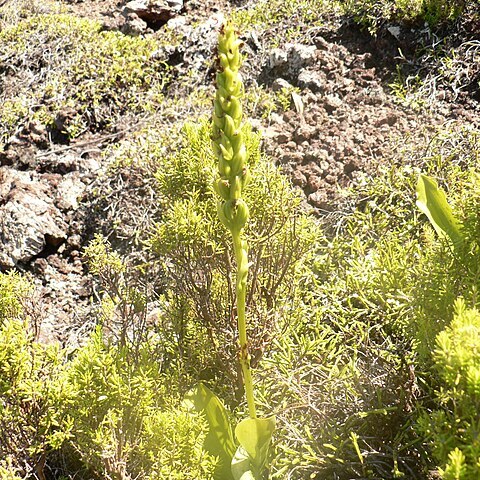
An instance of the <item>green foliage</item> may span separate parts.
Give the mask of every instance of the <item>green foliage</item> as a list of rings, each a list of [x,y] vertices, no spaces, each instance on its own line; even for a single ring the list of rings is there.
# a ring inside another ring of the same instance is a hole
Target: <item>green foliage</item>
[[[461,0],[346,0],[343,4],[343,11],[347,14],[352,16],[356,22],[364,27],[369,29],[370,32],[375,33],[379,26],[384,23],[390,21],[394,21],[406,23],[417,22],[427,22],[431,27],[435,27],[442,23],[455,19],[461,14],[466,4]]]
[[[427,104],[426,96],[427,98],[426,86],[419,74],[405,76],[400,65],[397,64],[396,69],[396,74],[393,81],[389,85],[398,102],[405,106],[409,107],[415,110],[419,110]]]
[[[19,473],[18,468],[13,467],[11,459],[7,458],[8,459],[4,459],[0,460],[0,478],[2,478],[2,480],[22,480],[22,477],[18,475]]]
[[[205,331],[214,343],[214,350],[210,347],[209,365],[198,365],[201,371],[216,365],[215,371],[229,378],[236,375],[236,350],[231,340],[235,334],[231,319],[233,315],[232,299],[234,294],[233,269],[230,241],[218,218],[214,207],[216,200],[212,185],[216,175],[216,160],[211,150],[209,123],[203,119],[198,125],[188,124],[184,127],[185,144],[178,154],[168,158],[157,158],[159,195],[164,211],[161,221],[157,224],[151,240],[152,247],[164,264],[171,280],[166,298],[183,299],[179,306],[191,310],[187,317],[196,323],[195,331]],[[251,217],[245,232],[253,264],[247,298],[247,305],[251,313],[249,332],[252,352],[262,348],[263,337],[276,318],[283,302],[294,287],[295,280],[306,256],[313,253],[312,246],[320,232],[315,222],[299,211],[301,197],[271,163],[265,158],[260,159],[258,135],[252,134],[247,124],[243,130],[252,178],[244,197],[250,208]],[[190,358],[190,369],[195,367],[193,360],[198,354]],[[179,316],[175,323],[186,315]]]
[[[450,239],[455,248],[461,248],[464,238],[460,231],[461,226],[458,221],[454,216],[443,191],[439,189],[437,183],[432,179],[424,175],[420,175],[417,185],[417,205],[420,209],[429,219],[439,236]]]
[[[478,169],[479,138],[472,131],[444,130],[425,140],[424,147],[416,139],[399,151],[403,164],[386,167],[374,178],[368,179],[346,198],[343,209],[330,217],[324,234],[314,222],[297,213],[298,205],[288,186],[271,165],[257,156],[254,143],[249,145],[252,181],[245,195],[252,212],[247,234],[253,252],[268,237],[260,259],[259,277],[280,279],[275,258],[282,257],[291,234],[306,244],[302,255],[285,279],[292,288],[262,289],[253,294],[255,318],[270,298],[255,295],[272,291],[276,328],[281,334],[266,338],[262,368],[257,369],[260,410],[276,412],[277,438],[271,472],[272,478],[307,478],[311,475],[376,475],[384,479],[408,473],[425,455],[409,425],[413,422],[417,391],[416,376],[430,378],[425,372],[436,335],[448,323],[456,296],[463,295],[471,302],[479,285],[475,258],[479,235],[478,176],[468,169]],[[229,329],[229,287],[223,272],[232,272],[225,255],[229,245],[212,210],[213,191],[209,186],[214,176],[214,161],[211,157],[207,124],[185,126],[186,145],[176,156],[157,160],[159,189],[164,212],[151,242],[173,278],[170,302],[183,298],[177,314],[170,308],[171,323],[187,325],[199,339],[199,348],[188,342],[188,370],[196,363],[199,377],[219,384],[222,376],[229,378],[234,372],[227,373],[236,352],[212,358],[230,340]],[[423,222],[415,207],[415,190],[420,169],[436,179],[447,193],[452,210],[463,226],[462,233],[467,238],[469,260],[456,257],[447,243],[439,240],[428,221]],[[287,225],[290,217],[296,216],[295,227],[286,237],[275,225]],[[357,445],[364,459],[362,464],[350,437],[353,430],[358,436]],[[208,336],[214,337],[215,350],[208,346]],[[210,349],[209,359],[199,354],[204,348]],[[421,353],[421,362],[415,362],[416,352]]]
[[[84,253],[91,272],[99,279],[101,297],[100,316],[104,328],[109,330],[111,336],[118,338],[119,345],[123,347],[128,344],[135,350],[149,337],[145,327],[146,304],[147,300],[145,292],[141,291],[137,284],[138,271],[127,263],[118,253],[113,251],[108,241],[100,235],[96,235],[85,249]]]
[[[436,396],[442,409],[436,410],[429,414],[425,412],[419,422],[420,429],[430,442],[435,459],[442,467],[442,478],[449,480],[474,480],[480,476],[480,465],[477,460],[480,456],[480,443],[478,439],[478,413],[480,405],[480,312],[476,309],[467,309],[464,299],[456,300],[453,321],[436,337],[436,348],[433,354],[436,369],[442,384]]]
[[[64,356],[57,345],[45,346],[33,341],[32,337],[28,332],[26,323],[18,320],[6,320],[0,328],[0,458],[10,460],[11,464],[0,465],[10,476],[15,471],[23,476],[35,473],[42,475],[47,452],[58,448],[70,435],[71,422],[63,409],[65,396],[64,385],[59,374]]]
[[[278,91],[274,91],[262,85],[253,85],[248,88],[244,95],[244,109],[250,118],[257,118],[270,119],[271,114],[274,112],[281,114],[291,108],[293,104],[292,96],[299,93],[300,89],[297,87],[283,87]]]
[[[429,240],[430,247],[425,254],[423,268],[429,272],[423,283],[424,287],[419,292],[419,299],[423,304],[422,312],[419,319],[419,351],[425,358],[433,347],[435,336],[448,323],[448,315],[452,315],[454,299],[461,294],[468,301],[477,304],[477,293],[480,287],[480,243],[478,235],[478,217],[480,213],[480,205],[478,199],[480,189],[479,176],[474,172],[468,172],[463,184],[465,188],[458,203],[458,212],[454,215],[460,219],[456,220],[459,230],[454,244],[456,248],[453,252],[449,243],[443,242],[439,245]]]
[[[105,238],[97,234],[89,245],[85,249],[84,253],[85,257],[89,263],[90,271],[95,275],[103,275],[111,277],[111,281],[117,283],[120,281],[118,276],[125,272],[126,267],[120,256],[117,252],[112,251],[111,246]]]
[[[235,454],[238,462],[238,457],[243,454],[248,461],[249,465],[247,472],[251,471],[253,478],[256,479],[262,478],[261,476],[268,459],[269,450],[276,423],[274,416],[269,418],[248,418],[241,421],[235,428],[235,436],[240,444],[239,451]],[[235,480],[242,480],[246,472],[242,472],[238,475],[234,475]]]
[[[49,13],[63,13],[66,9],[64,5],[60,4],[55,0],[12,0],[7,3],[6,2],[0,5],[0,25],[1,29],[17,24],[24,19],[35,15]]]
[[[88,343],[77,352],[66,372],[69,394],[65,407],[71,413],[73,424],[70,443],[86,465],[107,478],[123,478],[140,476],[150,480],[159,480],[163,478],[182,479],[210,478],[217,461],[203,451],[206,423],[201,416],[184,408],[173,406],[178,395],[167,377],[162,374],[160,362],[154,360],[151,352],[145,349],[140,352],[140,356],[134,363],[128,350],[105,343],[101,333],[98,329]]]
[[[171,377],[162,372],[161,348],[147,349],[146,344],[139,352],[105,343],[101,330],[96,331],[86,345],[78,349],[69,361],[57,345],[45,346],[33,341],[25,323],[17,320],[5,320],[0,330],[0,459],[0,477],[7,479],[29,478],[34,475],[41,479],[51,451],[61,451],[68,459],[79,457],[83,466],[97,473],[100,478],[130,478],[140,476],[148,480],[161,480],[165,478],[195,480],[212,478],[218,460],[203,449],[207,426],[204,417],[180,404],[180,396]]]
[[[144,478],[148,480],[162,480],[167,478],[174,480],[208,480],[213,479],[216,468],[217,458],[210,455],[204,450],[204,440],[207,427],[204,417],[189,410],[180,407],[164,411],[154,411],[145,421],[143,439],[143,444],[140,450],[144,458],[150,460],[150,464]]]
[[[447,192],[452,210],[463,226],[462,235],[468,238],[470,257],[476,250],[474,239],[478,245],[478,194],[477,175],[469,169],[477,169],[480,150],[476,133],[463,131],[442,131],[427,140],[428,148],[421,147],[417,140],[398,152],[402,163],[387,166],[374,178],[367,179],[346,197],[343,208],[329,218],[312,267],[313,273],[306,271],[297,285],[301,295],[292,300],[284,334],[275,340],[259,371],[260,403],[266,411],[273,407],[277,418],[277,446],[272,468],[272,478],[306,478],[310,476],[358,478],[397,478],[403,474],[409,478],[423,478],[422,461],[426,465],[428,458],[411,426],[415,419],[417,390],[435,383],[428,371],[435,336],[448,322],[456,295],[464,294],[470,303],[478,300],[478,257],[458,258],[448,243],[439,239],[426,219],[416,213],[415,192],[419,168],[436,178]],[[357,449],[350,438],[352,430],[357,436]]]
[[[22,312],[22,301],[30,292],[32,288],[31,284],[24,277],[13,271],[9,273],[0,273],[0,326],[3,320],[17,317]]]
[[[465,457],[462,451],[456,447],[456,448],[449,453],[448,460],[445,470],[440,470],[440,474],[444,480],[458,480],[467,479],[467,471],[465,463]]]
[[[459,45],[453,45],[453,38],[445,37],[444,41],[434,43],[417,51],[413,64],[411,58],[407,59],[402,55],[402,60],[396,67],[397,73],[393,81],[390,85],[398,100],[403,104],[418,110],[425,110],[429,108],[435,108],[440,98],[453,99],[457,99],[460,91],[468,90],[469,79],[474,77],[474,70],[477,64],[475,59],[478,55],[480,46],[467,40]],[[456,22],[456,26],[450,27],[455,29],[468,22],[468,18],[472,18],[476,13],[468,13],[463,20]]]
[[[343,11],[348,15],[352,16],[355,22],[363,27],[368,29],[371,33],[375,33],[380,23],[391,18],[392,12],[395,5],[395,0],[346,0],[343,5]]]
[[[17,84],[9,90],[9,96],[1,98],[6,105],[0,115],[0,140],[4,140],[27,120],[36,120],[52,129],[60,128],[60,132],[70,138],[76,137],[89,128],[107,127],[112,124],[117,116],[127,111],[137,113],[152,109],[162,98],[162,92],[169,78],[167,66],[152,57],[159,45],[155,40],[126,36],[118,32],[103,32],[99,23],[65,14],[45,14],[32,16],[4,29],[0,34],[0,56],[10,59],[6,67],[17,80]],[[17,67],[21,63],[23,72],[30,76],[25,81],[15,76]],[[60,113],[68,119],[59,126],[54,123]],[[48,64],[44,64],[43,55],[46,48],[51,52]]]
[[[430,26],[435,26],[446,21],[450,21],[456,19],[463,11],[466,5],[465,0],[424,0],[422,6],[422,16]]]
[[[221,401],[215,394],[204,385],[200,383],[187,395],[186,400],[187,404],[191,403],[193,408],[198,412],[205,415],[208,425],[208,432],[204,442],[204,449],[211,454],[217,457],[219,461],[213,478],[220,480],[226,480],[231,478],[231,462],[235,452],[235,444],[231,424],[228,413]]]
[[[199,384],[187,395],[186,404],[191,404],[195,410],[205,415],[208,423],[208,433],[205,438],[204,449],[219,459],[213,478],[220,480],[242,480],[262,478],[261,475],[267,461],[270,444],[275,425],[274,417],[266,419],[250,418],[242,420],[235,428],[235,435],[240,445],[237,449],[234,440],[230,420],[227,411],[218,397],[203,384]]]
[[[323,289],[313,278],[302,286],[302,292],[312,291],[311,296],[292,305],[288,315],[290,325],[274,342],[259,371],[260,405],[266,410],[273,408],[277,418],[276,441],[271,477],[281,479],[289,475],[293,480],[313,477],[330,478],[336,475],[350,478],[360,476],[363,469],[372,471],[381,478],[390,478],[393,465],[386,464],[375,455],[375,449],[395,451],[400,458],[407,453],[403,450],[402,413],[405,404],[411,401],[410,392],[404,390],[408,370],[404,366],[411,361],[407,350],[398,338],[388,333],[389,329],[381,320],[375,323],[375,309],[370,315],[367,309],[353,306],[352,310],[342,306],[344,284],[338,280],[344,275],[344,271],[327,276]],[[352,429],[358,433],[360,447],[365,453],[365,468],[361,465],[350,438]]]
[[[272,28],[283,28],[282,33],[282,38],[286,41],[294,41],[300,38],[306,29],[323,24],[323,15],[337,11],[341,2],[334,0],[262,0],[253,4],[247,8],[238,9],[231,12],[231,18],[241,31],[249,31],[253,30],[258,34]],[[272,44],[278,43],[278,37],[271,39]],[[295,18],[295,22],[296,28],[292,26],[291,18]]]

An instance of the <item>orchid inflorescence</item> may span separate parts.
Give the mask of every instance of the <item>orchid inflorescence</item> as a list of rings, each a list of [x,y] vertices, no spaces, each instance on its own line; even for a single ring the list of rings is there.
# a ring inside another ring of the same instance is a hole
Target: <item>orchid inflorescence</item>
[[[217,204],[219,218],[232,235],[237,268],[236,294],[240,350],[240,359],[250,417],[256,418],[252,379],[246,329],[245,305],[248,269],[248,250],[247,243],[243,236],[243,231],[249,216],[248,206],[242,198],[242,192],[249,182],[250,176],[247,164],[247,151],[242,132],[242,109],[241,98],[243,94],[243,84],[239,70],[241,63],[239,48],[242,43],[237,37],[233,25],[227,22],[222,28],[219,36],[218,47],[219,72],[216,77],[217,85],[212,125],[212,146],[218,161],[218,169],[220,177],[214,183],[215,190],[221,198]]]

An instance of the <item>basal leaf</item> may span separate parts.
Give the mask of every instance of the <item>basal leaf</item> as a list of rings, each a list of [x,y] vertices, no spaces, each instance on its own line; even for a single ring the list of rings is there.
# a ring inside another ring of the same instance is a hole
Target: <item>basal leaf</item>
[[[249,456],[253,472],[258,475],[265,465],[268,456],[268,452],[275,426],[275,417],[268,418],[249,418],[242,421],[236,427],[235,432],[237,439]]]
[[[236,450],[233,434],[227,411],[217,396],[204,385],[200,383],[187,395],[186,401],[191,403],[195,410],[203,413],[206,417],[209,428],[204,444],[205,450],[219,458],[219,465],[216,470],[214,478],[220,480],[232,480],[231,462]]]
[[[461,224],[454,216],[451,208],[447,201],[445,193],[439,188],[435,180],[427,176],[422,174],[419,178],[417,185],[417,205],[422,212],[427,216],[439,236],[450,239],[453,244],[456,248],[462,244],[464,240],[463,236],[460,230]]]
[[[255,476],[253,475],[251,462],[248,454],[245,449],[241,446],[239,446],[232,460],[231,468],[234,480],[255,480]]]

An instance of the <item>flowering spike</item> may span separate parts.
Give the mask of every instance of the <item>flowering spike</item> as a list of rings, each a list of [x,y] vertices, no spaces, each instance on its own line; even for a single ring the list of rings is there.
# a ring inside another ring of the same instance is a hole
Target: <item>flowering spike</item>
[[[215,99],[212,126],[213,149],[217,157],[220,180],[235,187],[230,189],[230,197],[224,201],[241,199],[242,189],[246,183],[244,177],[248,175],[248,169],[246,165],[247,154],[243,138],[240,132],[242,124],[242,113],[241,98],[243,91],[243,84],[238,71],[241,64],[241,56],[239,50],[241,43],[238,39],[231,23],[226,23],[221,30],[218,42],[218,50],[220,70],[217,75],[217,93]],[[227,221],[228,225],[223,222],[227,228],[245,223]],[[236,215],[240,213],[237,208],[228,214]],[[244,212],[242,206],[242,217]]]
[[[242,43],[238,40],[232,24],[227,22],[221,29],[218,41],[218,61],[219,71],[216,78],[217,91],[215,97],[212,124],[212,147],[218,161],[218,169],[220,177],[214,184],[214,189],[221,198],[217,204],[218,217],[232,235],[237,267],[236,293],[241,365],[250,417],[256,419],[256,412],[253,391],[253,385],[248,348],[245,310],[248,268],[248,254],[247,243],[243,238],[243,231],[249,216],[249,209],[242,197],[242,193],[249,180],[247,161],[247,151],[242,133],[242,111],[241,98],[243,94],[243,82],[238,71],[241,64],[241,57],[239,49]]]

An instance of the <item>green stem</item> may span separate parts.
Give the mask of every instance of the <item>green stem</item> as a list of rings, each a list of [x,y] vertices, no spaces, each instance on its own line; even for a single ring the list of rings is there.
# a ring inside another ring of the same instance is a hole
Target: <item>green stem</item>
[[[237,313],[240,350],[239,359],[243,375],[245,391],[250,418],[257,418],[253,389],[253,383],[248,346],[246,320],[246,293],[248,270],[248,255],[246,243],[242,239],[241,231],[232,230],[232,234],[237,267],[236,293],[237,299]]]

